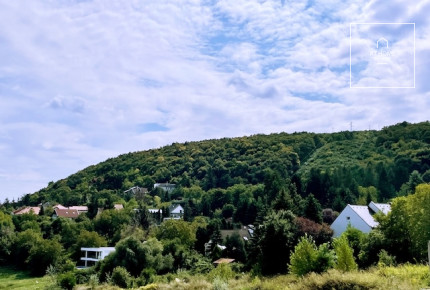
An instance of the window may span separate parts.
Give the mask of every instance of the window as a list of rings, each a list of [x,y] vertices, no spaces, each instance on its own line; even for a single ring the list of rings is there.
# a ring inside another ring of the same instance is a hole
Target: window
[[[350,217],[348,216],[345,218],[348,220],[350,220]]]

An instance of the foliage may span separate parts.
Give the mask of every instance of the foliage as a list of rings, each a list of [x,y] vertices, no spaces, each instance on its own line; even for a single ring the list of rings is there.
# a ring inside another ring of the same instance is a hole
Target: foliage
[[[289,267],[291,272],[296,275],[301,276],[305,275],[311,272],[321,273],[326,271],[334,265],[334,256],[332,252],[328,248],[328,244],[323,244],[318,247],[315,244],[314,240],[309,236],[306,235],[300,239],[298,244],[296,245],[293,253],[291,254]]]
[[[190,247],[194,244],[195,240],[195,234],[196,236],[195,230],[190,223],[182,220],[167,220],[160,225],[157,229],[155,235],[159,240],[169,240],[178,239],[179,242],[185,246]]]
[[[304,236],[305,234],[311,236],[318,246],[319,245],[331,241],[333,234],[333,230],[326,224],[319,224],[311,220],[301,217],[297,217],[294,222],[297,228],[297,236]]]
[[[28,258],[27,258],[26,262],[33,275],[40,276],[44,274],[49,265],[54,264],[62,257],[63,253],[63,247],[58,241],[54,240],[46,240],[42,239],[31,247]]]
[[[58,282],[60,286],[64,289],[72,290],[76,284],[76,278],[73,272],[65,272],[67,273],[60,274],[58,278]]]
[[[349,271],[355,270],[357,269],[357,265],[354,259],[353,253],[353,249],[349,246],[348,239],[344,236],[339,236],[341,237],[337,238],[333,241],[334,249],[334,250],[336,254],[336,259],[335,268],[338,270],[346,272]]]
[[[392,203],[391,207],[391,211],[387,216],[382,218],[380,227],[386,239],[389,246],[387,249],[392,255],[396,256],[398,262],[412,261],[415,259],[419,261],[427,259],[427,243],[430,238],[430,221],[428,217],[430,216],[430,185],[427,184],[417,185],[415,194],[404,197],[395,198]]]
[[[230,265],[226,263],[222,263],[209,272],[208,276],[209,280],[213,281],[213,280],[217,278],[224,281],[228,281],[228,280],[233,278],[235,275]]]
[[[124,267],[118,266],[119,267],[115,267],[112,273],[111,281],[113,284],[118,286],[122,288],[129,288],[130,285],[132,280],[130,274]]]
[[[264,219],[262,224],[255,232],[251,242],[250,255],[249,263],[259,266],[261,273],[266,275],[271,274],[283,273],[287,272],[287,265],[289,262],[289,254],[293,249],[295,244],[296,228],[294,222],[294,215],[289,211],[270,212]]]

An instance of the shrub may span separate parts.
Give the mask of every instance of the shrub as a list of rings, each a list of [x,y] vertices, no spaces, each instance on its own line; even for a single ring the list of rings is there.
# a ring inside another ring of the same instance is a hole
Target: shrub
[[[341,271],[348,271],[355,270],[357,269],[357,265],[355,262],[353,254],[353,250],[349,245],[347,238],[344,236],[342,236],[334,240],[334,247],[337,259],[335,266],[335,268]]]
[[[214,280],[216,278],[227,281],[230,279],[234,278],[235,275],[230,265],[228,264],[222,263],[224,264],[219,264],[217,267],[210,271],[209,276],[210,280]]]
[[[138,277],[137,282],[138,286],[143,286],[154,282],[154,278],[156,274],[156,272],[154,269],[150,268],[146,268],[142,270],[142,271],[139,278]]]
[[[128,271],[123,267],[118,266],[113,270],[111,278],[111,282],[115,285],[123,288],[127,288],[130,286],[131,282],[131,277]]]
[[[385,250],[381,250],[378,255],[379,259],[378,265],[383,266],[391,266],[395,265],[395,257],[388,254],[389,253]]]
[[[222,279],[221,279],[218,277],[216,277],[213,282],[213,290],[228,290],[228,286],[227,282]]]
[[[300,240],[291,256],[291,262],[289,266],[291,272],[299,276],[302,276],[308,273],[313,272],[321,273],[326,271],[333,266],[334,262],[333,253],[329,249],[327,244],[323,244],[318,249],[313,239],[309,236],[306,235],[300,239]]]
[[[76,278],[74,273],[72,272],[65,272],[67,273],[60,274],[58,277],[58,282],[61,287],[65,289],[72,290],[73,288],[76,284]]]

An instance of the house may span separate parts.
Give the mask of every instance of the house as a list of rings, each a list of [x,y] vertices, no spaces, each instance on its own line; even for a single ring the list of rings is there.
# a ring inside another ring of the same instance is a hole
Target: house
[[[80,258],[83,262],[84,260],[84,267],[82,268],[86,268],[95,265],[98,261],[102,260],[111,253],[115,251],[115,247],[107,247],[91,248],[87,248],[83,247],[82,246],[81,251],[85,252],[85,256]]]
[[[39,207],[31,207],[27,206],[29,207],[24,207],[16,210],[12,212],[12,214],[17,215],[28,214],[32,214],[39,215],[41,208]]]
[[[217,260],[212,263],[216,266],[218,266],[220,264],[229,264],[235,261],[235,259],[223,258],[221,258]]]
[[[148,211],[152,217],[153,218],[159,223],[162,219],[162,215],[163,211],[160,209],[155,209],[151,208],[149,209],[148,210]]]
[[[72,206],[67,209],[73,210],[77,210],[79,214],[83,213],[87,213],[88,211],[88,206]]]
[[[176,184],[164,183],[155,183],[154,185],[154,189],[156,188],[160,188],[169,193],[170,193],[176,188]]]
[[[63,209],[67,209],[67,207],[64,207],[64,206],[60,204],[57,204],[53,206],[54,211],[56,208]]]
[[[55,212],[52,217],[52,218],[56,218],[60,217],[69,218],[73,219],[78,217],[79,216],[79,212],[75,209],[70,209],[66,208],[66,209],[55,208]]]
[[[116,210],[120,210],[124,209],[124,206],[121,204],[114,204],[114,209]]]
[[[179,204],[174,204],[169,207],[170,217],[170,218],[175,219],[179,219],[183,218],[184,212],[184,211],[183,207]]]
[[[368,206],[354,205],[348,204],[335,220],[330,227],[333,231],[333,237],[338,237],[346,230],[349,225],[365,233],[368,233],[379,224],[374,218],[373,214],[381,212],[386,215],[390,210],[390,204],[382,204],[371,202]]]

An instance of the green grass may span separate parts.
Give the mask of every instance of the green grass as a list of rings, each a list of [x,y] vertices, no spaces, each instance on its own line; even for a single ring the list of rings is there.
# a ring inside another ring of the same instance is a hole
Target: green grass
[[[28,272],[20,271],[21,270],[16,270],[12,267],[0,267],[0,289],[43,289],[51,283],[47,277],[34,277],[30,276]]]

